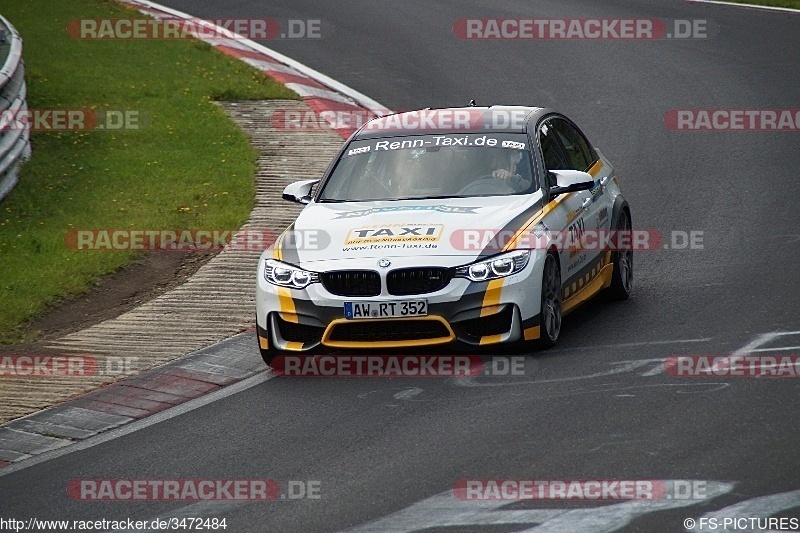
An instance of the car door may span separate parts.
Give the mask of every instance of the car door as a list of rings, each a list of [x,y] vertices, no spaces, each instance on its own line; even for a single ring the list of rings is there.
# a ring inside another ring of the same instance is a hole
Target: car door
[[[543,221],[546,227],[552,232],[557,232],[562,244],[562,251],[560,259],[562,282],[566,282],[580,273],[596,256],[582,249],[581,243],[587,229],[595,229],[586,213],[592,202],[591,191],[578,191],[559,196],[551,201],[557,204],[548,212]],[[560,133],[555,129],[557,118],[546,119],[539,127],[538,134],[539,145],[542,152],[547,187],[555,185],[548,171],[573,169],[574,162],[569,158],[560,139]]]
[[[593,233],[587,236],[588,240],[585,244],[588,264],[594,264],[607,251],[604,246],[598,244],[601,237],[611,230],[612,219],[611,212],[612,202],[609,194],[606,190],[606,186],[613,173],[613,168],[601,161],[597,152],[593,149],[586,138],[575,125],[564,119],[556,119],[552,122],[561,144],[569,161],[570,168],[587,172],[593,176],[595,183],[594,187],[587,193],[591,201],[587,204],[583,201],[584,216],[586,221],[586,230],[591,229]]]

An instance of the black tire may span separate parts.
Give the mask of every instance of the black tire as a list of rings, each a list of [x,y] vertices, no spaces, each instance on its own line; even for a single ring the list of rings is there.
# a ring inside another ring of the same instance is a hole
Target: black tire
[[[629,298],[633,288],[633,252],[632,247],[627,249],[616,250],[612,252],[612,260],[613,268],[611,284],[606,291],[607,296],[613,300],[625,300]],[[632,227],[630,217],[626,211],[622,211],[619,216],[616,226],[617,233],[630,231]]]
[[[542,278],[540,320],[540,338],[537,343],[540,348],[550,348],[557,343],[560,333],[562,318],[563,289],[561,283],[560,267],[557,256],[550,252],[546,258]]]

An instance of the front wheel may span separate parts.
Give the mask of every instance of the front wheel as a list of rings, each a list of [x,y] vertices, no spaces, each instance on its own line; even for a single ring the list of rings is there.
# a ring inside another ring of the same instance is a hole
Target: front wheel
[[[560,332],[562,319],[562,301],[563,295],[560,271],[557,256],[551,253],[546,258],[543,272],[541,292],[540,331],[539,345],[545,349],[556,345]]]
[[[633,255],[632,246],[625,249],[616,250],[612,254],[612,260],[613,268],[611,284],[607,290],[608,296],[614,300],[624,300],[629,298],[633,287]],[[621,211],[617,224],[617,233],[626,235],[628,242],[630,242],[631,222],[628,214],[624,211]]]

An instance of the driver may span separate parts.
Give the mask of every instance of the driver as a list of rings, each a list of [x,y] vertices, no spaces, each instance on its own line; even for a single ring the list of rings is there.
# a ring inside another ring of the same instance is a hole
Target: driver
[[[520,192],[531,186],[530,177],[524,177],[520,172],[520,163],[524,154],[521,150],[507,149],[499,149],[495,151],[493,168],[497,168],[491,174],[492,177],[503,181],[516,192]],[[526,171],[524,174],[529,175]]]

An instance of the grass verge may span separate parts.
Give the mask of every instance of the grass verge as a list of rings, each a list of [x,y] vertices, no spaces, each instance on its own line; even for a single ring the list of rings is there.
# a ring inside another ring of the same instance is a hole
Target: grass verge
[[[2,13],[23,35],[30,110],[92,109],[98,112],[134,111],[139,129],[72,131],[33,131],[33,158],[23,166],[19,184],[0,206],[0,344],[32,341],[37,334],[26,329],[26,323],[50,305],[85,292],[101,275],[112,272],[136,259],[135,251],[72,251],[65,245],[65,234],[72,229],[230,229],[239,227],[247,218],[253,203],[256,155],[245,136],[212,101],[217,98],[234,99],[298,98],[295,94],[245,64],[224,55],[204,43],[191,40],[157,41],[84,41],[71,38],[66,29],[70,20],[86,18],[142,18],[137,12],[106,0],[16,0],[0,2]]]

